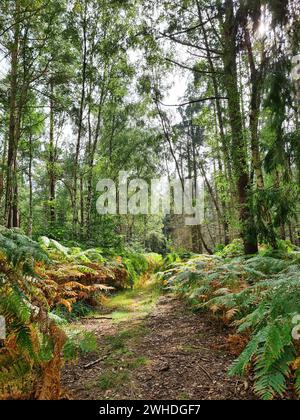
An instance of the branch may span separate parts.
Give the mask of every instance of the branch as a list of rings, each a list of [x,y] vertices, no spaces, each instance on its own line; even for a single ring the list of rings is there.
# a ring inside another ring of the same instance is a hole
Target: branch
[[[23,16],[22,19],[20,19],[14,22],[9,26],[3,29],[1,33],[0,32],[0,37],[1,37],[7,32],[10,30],[16,25],[32,17],[47,6],[47,3],[45,3],[36,9],[29,10],[25,10],[22,12],[20,13],[26,14],[24,13],[29,13],[29,15],[27,16]]]
[[[160,101],[158,100],[157,95],[153,98],[155,104],[160,118],[163,131],[164,134],[167,141],[168,142],[171,154],[175,163],[176,168],[183,190],[184,188],[184,184],[183,177],[180,170],[180,166],[176,157],[176,155],[173,148],[171,136],[169,132],[167,125],[166,127],[166,122],[163,114],[159,106]]]
[[[161,32],[158,33],[163,37],[169,38],[170,39],[175,42],[185,46],[191,47],[197,49],[201,51],[208,51],[207,48],[192,44],[190,42],[181,40],[171,35]],[[209,53],[210,52],[216,55],[222,55],[222,51],[221,51],[214,49],[209,49]],[[159,39],[159,38],[160,37],[156,38]]]
[[[169,58],[165,57],[165,60],[174,64],[184,69],[186,69],[192,71],[196,73],[203,74],[224,74],[221,72],[214,72],[207,70],[198,70],[197,68],[193,68],[185,65]]]
[[[197,54],[189,50],[188,51],[187,50],[188,54],[192,55],[192,56],[206,60],[207,60],[207,55],[205,55]],[[213,56],[211,57],[214,59],[219,59],[219,57]]]
[[[194,30],[199,28],[202,25],[198,24],[197,25],[187,28],[182,29],[181,31],[170,33],[164,32],[164,33],[167,37],[168,35],[173,36],[182,34],[187,33]],[[218,16],[213,16],[215,17],[211,17],[205,22],[203,23],[205,24],[216,18]]]
[[[170,34],[164,33],[166,35],[173,35],[171,36],[183,34],[194,30],[198,28],[199,28],[200,25],[198,24],[194,26],[189,28],[182,29],[181,31],[175,32]]]
[[[185,106],[190,104],[203,102],[211,100],[222,100],[222,99],[226,100],[229,98],[227,97],[221,96],[217,97],[213,96],[214,97],[209,97],[201,98],[189,101],[184,103],[178,104],[165,104],[160,101],[159,102],[162,106],[171,107],[178,107]]]
[[[196,29],[197,29],[203,25],[201,24],[197,24],[197,25],[187,28],[182,29],[181,31],[170,33],[165,32],[163,33],[167,36],[169,35],[173,36],[180,35],[186,33],[187,33]],[[207,21],[203,22],[204,25],[211,22],[218,17],[218,15],[212,16],[214,17],[209,17],[207,13]]]

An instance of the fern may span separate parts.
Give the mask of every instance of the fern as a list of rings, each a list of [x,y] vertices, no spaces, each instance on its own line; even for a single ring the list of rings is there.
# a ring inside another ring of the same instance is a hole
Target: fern
[[[283,259],[267,256],[259,256],[249,259],[241,257],[223,260],[207,258],[204,266],[200,264],[197,272],[195,261],[202,260],[202,255],[183,264],[176,264],[163,277],[167,287],[177,293],[182,293],[193,300],[198,308],[211,309],[215,314],[219,313],[224,320],[233,320],[232,325],[236,326],[239,333],[245,333],[250,334],[250,339],[244,350],[229,369],[229,375],[247,375],[250,368],[254,366],[254,390],[262,399],[272,399],[277,395],[281,396],[285,393],[287,386],[287,379],[292,377],[291,364],[298,355],[298,349],[292,339],[292,320],[294,315],[299,313],[300,291],[299,260],[296,254]],[[295,391],[300,395],[300,374],[297,370],[295,377]]]
[[[257,352],[260,346],[265,340],[268,333],[268,327],[265,328],[257,332],[257,333],[248,344],[244,350],[241,354],[238,359],[236,359],[230,368],[228,372],[230,376],[239,375],[244,375],[247,369],[250,365],[253,357]]]
[[[72,360],[78,358],[81,353],[85,353],[94,352],[98,350],[98,346],[96,337],[93,333],[75,330],[76,331],[67,330],[68,339],[63,349],[64,358],[67,360]]]
[[[275,361],[280,358],[282,354],[285,350],[288,345],[292,342],[291,328],[291,324],[285,319],[277,320],[268,324],[268,333],[263,347],[261,356],[264,364],[265,368],[270,368]]]
[[[288,267],[291,263],[291,261],[286,261],[269,257],[264,257],[258,256],[253,258],[252,258],[247,261],[247,266],[257,271],[264,273],[265,275],[276,274],[281,272]]]
[[[0,312],[5,318],[8,321],[13,318],[14,320],[18,320],[18,322],[25,323],[29,321],[31,314],[31,312],[28,305],[25,304],[26,299],[19,288],[13,284],[13,287],[5,292],[4,289],[0,295]]]
[[[247,315],[243,318],[236,322],[236,325],[238,325],[238,332],[241,333],[251,328],[256,328],[258,327],[260,323],[264,323],[266,315],[268,314],[269,310],[269,305],[267,304],[261,304],[252,312]]]
[[[281,357],[268,366],[265,363],[266,360],[264,350],[258,353],[257,359],[255,363],[255,381],[254,390],[262,399],[267,400],[272,399],[276,394],[282,396],[286,389],[286,380],[290,374],[290,363],[294,360],[295,354],[292,349],[288,348],[282,353]]]
[[[46,263],[50,262],[48,255],[44,252],[40,245],[21,233],[18,229],[6,229],[2,227],[0,229],[0,249],[4,254],[8,262],[12,264],[14,267],[18,267],[24,275],[34,275],[34,265],[37,261]]]
[[[0,382],[0,393],[9,399],[12,388],[20,398],[25,389],[32,395],[44,398],[59,398],[59,385],[60,371],[63,361],[63,354],[69,359],[83,352],[94,351],[98,348],[95,337],[89,333],[67,338],[64,330],[66,321],[50,311],[63,305],[71,312],[75,308],[74,314],[83,315],[92,307],[87,305],[86,301],[94,305],[98,304],[97,298],[113,288],[102,284],[102,281],[111,282],[121,287],[127,285],[129,279],[134,280],[149,267],[147,260],[142,254],[125,251],[123,257],[108,261],[101,256],[101,250],[95,249],[83,251],[79,248],[67,248],[55,241],[44,237],[38,244],[18,231],[0,228],[0,262],[1,266],[0,283],[0,314],[6,318],[7,339],[1,349]],[[37,389],[33,389],[39,382],[43,384]]]

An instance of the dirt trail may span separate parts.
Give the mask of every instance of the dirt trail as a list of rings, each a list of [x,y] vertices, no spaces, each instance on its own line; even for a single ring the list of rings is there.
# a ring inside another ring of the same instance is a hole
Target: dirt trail
[[[139,291],[124,293],[112,300],[111,308],[116,303],[114,311],[103,319],[89,319],[81,321],[85,329],[96,332],[100,347],[99,354],[89,354],[81,358],[76,365],[66,365],[63,377],[63,385],[72,399],[158,399],[189,400],[210,399],[250,399],[254,398],[243,380],[228,377],[226,372],[234,357],[229,355],[224,347],[227,335],[223,328],[203,314],[194,314],[186,306],[184,302],[169,295],[159,296],[151,286]]]

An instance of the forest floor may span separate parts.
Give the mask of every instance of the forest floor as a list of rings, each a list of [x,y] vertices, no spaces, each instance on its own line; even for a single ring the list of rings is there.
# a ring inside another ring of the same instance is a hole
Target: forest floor
[[[97,400],[130,399],[136,400],[143,399],[199,400],[222,399],[254,399],[247,382],[241,379],[227,377],[227,369],[235,357],[228,352],[227,340],[229,332],[222,326],[203,313],[193,313],[184,301],[168,294],[162,294],[154,276],[145,276],[136,289],[121,292],[109,298],[105,305],[106,309],[105,313],[94,314],[75,323],[74,328],[81,327],[96,334],[99,345],[99,352],[82,355],[74,364],[67,364],[63,373],[63,386],[69,399]]]

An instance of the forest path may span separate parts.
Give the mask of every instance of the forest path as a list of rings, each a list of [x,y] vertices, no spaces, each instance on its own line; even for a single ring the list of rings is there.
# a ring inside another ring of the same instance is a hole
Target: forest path
[[[71,399],[118,399],[169,399],[173,400],[228,399],[252,399],[253,397],[247,386],[242,380],[228,377],[226,372],[234,357],[228,354],[225,343],[228,336],[222,326],[202,314],[192,313],[183,301],[170,295],[162,295],[153,275],[148,276],[136,290],[121,292],[108,300],[107,307],[110,313],[80,320],[79,324],[86,330],[95,332],[99,343],[99,353],[82,356],[76,364],[67,364],[63,376],[63,385]]]

